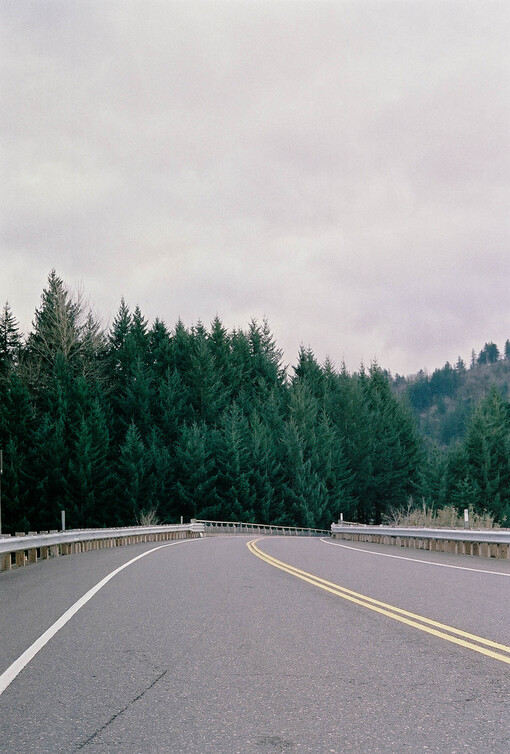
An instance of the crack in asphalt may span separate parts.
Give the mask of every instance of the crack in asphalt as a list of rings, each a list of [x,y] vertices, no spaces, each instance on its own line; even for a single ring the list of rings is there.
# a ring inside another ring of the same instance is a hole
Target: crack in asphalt
[[[120,710],[110,717],[110,719],[100,727],[90,736],[87,739],[77,746],[77,751],[82,749],[90,743],[107,728],[130,707],[138,701],[163,678],[170,670],[166,669],[155,679],[139,694],[131,700]]]
[[[162,672],[141,692],[137,696],[131,700],[121,709],[109,718],[109,720],[102,725],[92,734],[75,748],[77,752],[84,748],[89,744],[132,706],[137,702],[161,680],[171,670],[168,668]],[[198,632],[195,640],[198,641],[209,629],[209,623],[204,623],[202,627]],[[185,649],[174,661],[178,663],[191,654],[190,649]],[[221,610],[218,608],[214,614],[215,618],[221,614]],[[147,662],[151,662],[147,656],[145,658]]]

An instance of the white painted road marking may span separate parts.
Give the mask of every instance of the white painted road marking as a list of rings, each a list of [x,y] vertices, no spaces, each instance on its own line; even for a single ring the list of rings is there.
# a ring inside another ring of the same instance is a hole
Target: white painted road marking
[[[415,563],[419,563],[441,567],[470,571],[480,573],[510,577],[510,573],[500,572],[483,569],[472,568],[464,566],[460,566],[413,558],[382,553],[346,545],[344,545],[321,538],[321,542],[331,545],[364,553],[385,557],[405,560]]]
[[[137,556],[113,571],[105,577],[79,599],[66,611],[24,652],[0,675],[0,696],[17,676],[35,656],[66,623],[105,585],[115,576],[130,565],[144,557],[158,550],[171,546],[199,540],[190,539],[177,541],[155,547]]]

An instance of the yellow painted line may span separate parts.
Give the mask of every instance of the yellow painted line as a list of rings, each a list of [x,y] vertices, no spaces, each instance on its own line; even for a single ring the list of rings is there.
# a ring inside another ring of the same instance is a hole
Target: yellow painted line
[[[361,606],[386,616],[417,629],[498,660],[510,665],[510,657],[492,650],[496,649],[510,654],[510,647],[461,630],[374,599],[323,579],[277,559],[265,553],[256,546],[257,540],[253,540],[246,544],[250,552],[270,565],[286,572],[306,582]]]

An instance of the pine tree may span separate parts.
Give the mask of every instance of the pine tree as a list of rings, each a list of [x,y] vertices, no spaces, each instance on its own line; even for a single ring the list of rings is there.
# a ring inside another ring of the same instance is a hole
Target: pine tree
[[[306,442],[302,436],[295,421],[291,418],[285,425],[282,441],[284,452],[284,477],[283,486],[286,510],[286,520],[282,523],[292,525],[306,527],[316,527],[326,509],[328,500],[325,484],[312,465],[312,459],[307,455]]]
[[[216,371],[214,359],[208,346],[205,334],[201,332],[194,336],[192,346],[188,382],[190,399],[195,413],[196,422],[204,421],[213,426],[217,421],[227,402],[227,396],[219,376]]]
[[[282,352],[277,348],[267,320],[264,318],[262,328],[254,318],[250,323],[247,336],[250,352],[250,381],[258,402],[265,400],[271,391],[275,388],[281,387],[284,383],[285,379],[284,371],[281,365],[282,359]]]
[[[375,523],[380,525],[383,516],[391,510],[402,506],[417,487],[420,462],[420,443],[411,415],[392,393],[388,381],[375,363],[370,369],[368,378],[362,377],[362,383],[365,400],[369,411],[371,442],[371,473],[364,492],[368,504]]]
[[[53,269],[49,276],[47,288],[43,290],[40,309],[36,309],[32,332],[27,339],[27,354],[39,367],[41,376],[50,377],[58,354],[69,363],[74,363],[80,354],[84,322],[84,306],[80,297],[73,298],[62,280]]]
[[[131,422],[127,430],[124,442],[120,447],[115,472],[115,504],[111,514],[111,525],[132,525],[136,524],[140,514],[146,507],[147,472],[145,447],[138,429],[135,423]]]
[[[156,383],[165,379],[171,368],[171,350],[170,335],[164,322],[156,318],[149,332],[149,349],[148,358]]]
[[[496,344],[491,342],[485,344],[479,355],[477,360],[478,364],[489,364],[496,363],[500,357],[499,350]]]
[[[172,447],[179,437],[182,426],[186,423],[192,423],[194,414],[188,389],[184,383],[178,371],[174,370],[173,372],[168,372],[165,380],[160,383],[154,399],[153,410],[155,421],[160,430],[166,445]]]
[[[436,509],[444,507],[447,501],[447,483],[448,455],[434,442],[428,450],[420,470],[419,495],[428,508]]]
[[[176,490],[177,502],[182,516],[189,518],[219,519],[224,512],[224,508],[216,493],[215,437],[216,433],[208,428],[203,422],[199,424],[195,422],[191,426],[183,425],[175,450],[177,475]]]
[[[71,527],[90,528],[110,524],[109,495],[112,481],[109,466],[109,433],[105,415],[99,400],[95,399],[86,410],[81,411],[79,419],[72,426],[72,444],[67,485],[68,500],[72,502],[72,508],[67,521]]]
[[[148,329],[148,323],[141,311],[139,306],[137,305],[134,310],[129,329],[128,339],[135,359],[139,359],[145,364],[149,362],[150,340],[150,335]]]
[[[177,522],[179,513],[174,501],[173,486],[175,482],[175,466],[171,454],[170,449],[165,443],[161,434],[157,428],[153,427],[148,437],[146,449],[146,461],[147,479],[144,508],[144,512],[154,512],[163,523]]]
[[[267,423],[257,414],[252,414],[250,421],[249,454],[251,460],[250,467],[250,486],[253,492],[254,521],[278,525],[284,522],[284,502],[282,488],[283,479],[281,462],[278,451],[281,443],[281,429],[275,429],[275,423]]]
[[[16,365],[18,363],[23,342],[19,329],[19,325],[12,312],[7,301],[0,316],[0,379],[5,378]]]
[[[477,499],[474,507],[478,512],[489,511],[497,520],[501,520],[503,511],[510,502],[510,404],[503,400],[497,388],[493,386],[488,396],[479,403],[472,417],[463,445],[467,468],[466,478],[476,493]]]
[[[117,412],[116,425],[120,430],[123,436],[130,424],[134,422],[145,443],[153,423],[151,408],[154,402],[153,387],[149,370],[140,357],[137,357],[133,363],[129,365],[124,384],[112,399]]]
[[[127,350],[126,341],[131,328],[132,316],[124,298],[122,298],[119,310],[112,324],[108,338],[108,342],[109,346],[108,350],[111,370],[118,380],[122,379],[132,361],[132,354]]]
[[[222,384],[224,390],[227,403],[230,403],[232,393],[234,389],[234,379],[231,353],[230,338],[227,331],[222,324],[219,318],[216,316],[212,323],[210,333],[207,339],[208,346],[214,362],[215,373]]]
[[[4,380],[0,380],[0,447],[3,451],[2,508],[2,532],[27,531],[32,528],[33,508],[38,499],[31,494],[29,472],[33,448],[36,422],[33,404],[28,389],[21,381],[15,370]]]
[[[57,354],[53,377],[44,396],[44,404],[39,415],[30,462],[30,469],[37,501],[31,525],[44,530],[60,527],[60,510],[69,510],[68,486],[70,455],[70,440],[71,436],[69,394],[69,370],[67,362],[63,354]],[[75,504],[71,500],[71,507]]]
[[[218,431],[215,457],[218,473],[218,477],[216,485],[217,493],[222,502],[228,520],[241,521],[253,521],[254,515],[255,493],[251,486],[250,480],[252,467],[250,453],[250,437],[251,433],[248,421],[237,404],[233,403],[224,413]]]

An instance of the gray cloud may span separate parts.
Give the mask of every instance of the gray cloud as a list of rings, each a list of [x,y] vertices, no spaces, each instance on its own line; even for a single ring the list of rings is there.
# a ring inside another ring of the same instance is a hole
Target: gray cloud
[[[502,345],[508,335],[510,267],[508,205],[510,102],[509,10],[507,3],[450,1],[256,2],[181,2],[21,0],[0,5],[3,44],[1,275],[0,292],[27,331],[49,270],[54,266],[71,286],[81,284],[105,319],[113,318],[122,297],[172,326],[180,315],[187,324],[219,315],[226,326],[246,326],[251,317],[267,316],[288,363],[293,363],[300,342],[352,369],[376,357],[383,366],[403,374],[437,366],[492,339]]]

